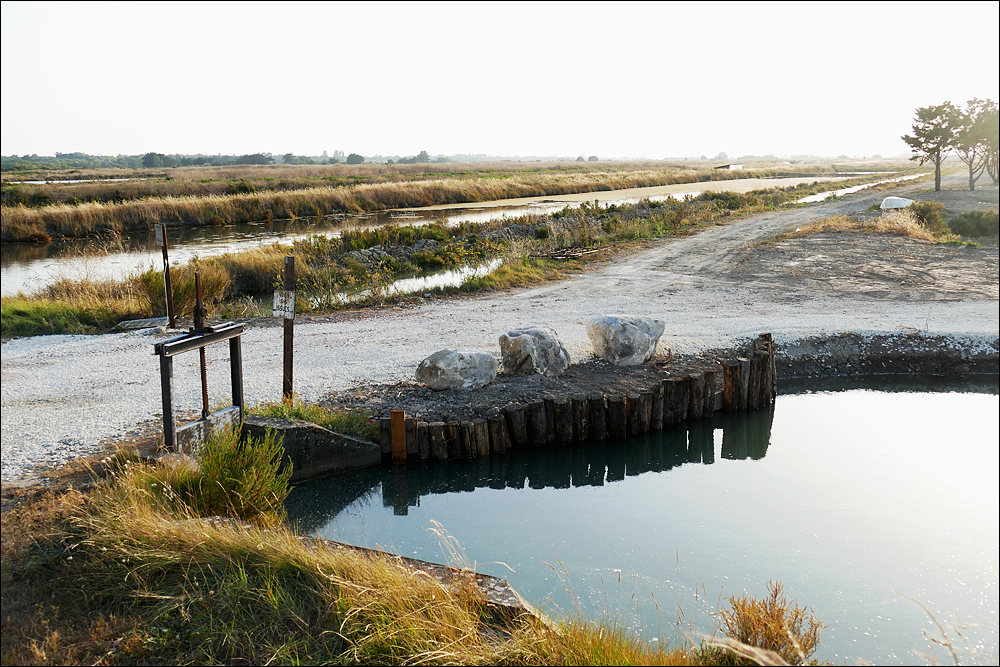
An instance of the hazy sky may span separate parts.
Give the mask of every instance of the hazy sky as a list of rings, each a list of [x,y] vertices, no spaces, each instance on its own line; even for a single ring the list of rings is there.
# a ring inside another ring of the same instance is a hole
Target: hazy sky
[[[761,154],[892,155],[908,152],[899,135],[909,132],[915,107],[979,98],[1000,99],[1000,2],[975,3],[525,3],[106,3],[2,2],[2,155],[83,151],[90,154],[290,152],[309,156],[336,149],[368,155],[456,154],[646,157]]]

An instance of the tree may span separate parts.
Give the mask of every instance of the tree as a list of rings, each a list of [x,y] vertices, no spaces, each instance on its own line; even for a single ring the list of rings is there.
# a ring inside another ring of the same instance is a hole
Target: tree
[[[592,155],[587,158],[589,162],[590,161],[599,161],[599,157],[595,155]]]
[[[956,118],[955,152],[962,161],[968,166],[969,174],[969,191],[974,191],[976,182],[987,166],[989,152],[988,139],[989,134],[988,119],[990,112],[996,117],[996,104],[989,100],[981,100],[974,98],[968,102],[965,110],[959,111]]]
[[[142,166],[145,168],[153,168],[170,167],[175,166],[176,163],[174,159],[166,155],[152,152],[151,152],[144,155],[142,159]]]
[[[912,129],[914,134],[901,137],[910,147],[913,154],[910,159],[917,161],[922,165],[929,161],[935,165],[935,191],[941,191],[941,165],[948,154],[955,145],[957,124],[959,112],[949,100],[940,105],[918,108]]]
[[[989,105],[983,112],[981,122],[984,128],[983,132],[985,148],[985,169],[995,186],[998,182],[998,178],[1000,170],[1000,113],[996,104],[988,100]]]
[[[360,164],[364,163],[364,158],[360,155],[352,153],[347,156],[346,161],[347,164]]]

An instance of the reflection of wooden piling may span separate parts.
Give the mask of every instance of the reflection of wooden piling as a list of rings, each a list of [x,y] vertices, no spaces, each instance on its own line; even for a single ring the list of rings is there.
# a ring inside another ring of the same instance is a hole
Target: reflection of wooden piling
[[[620,395],[612,395],[607,397],[607,431],[610,438],[614,440],[624,440],[627,436],[627,410],[625,397]]]
[[[590,425],[590,434],[592,439],[598,441],[602,441],[606,439],[608,431],[607,424],[607,413],[603,394],[592,394],[588,398]]]
[[[442,422],[432,422],[428,424],[428,434],[430,442],[430,456],[431,460],[440,461],[447,460],[448,456],[446,435],[445,434],[445,424]]]
[[[510,404],[505,410],[505,416],[508,432],[510,436],[510,443],[513,448],[523,447],[528,443],[527,430],[524,408],[518,405]]]
[[[741,400],[742,390],[741,365],[739,361],[733,360],[729,360],[722,363],[723,369],[723,379],[724,383],[723,392],[723,409],[727,412],[733,412],[738,410]]]

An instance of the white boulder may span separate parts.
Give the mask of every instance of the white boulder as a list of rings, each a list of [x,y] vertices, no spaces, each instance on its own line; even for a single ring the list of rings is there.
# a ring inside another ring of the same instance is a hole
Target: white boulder
[[[605,316],[597,316],[587,324],[587,333],[593,345],[596,355],[617,366],[632,366],[642,364],[653,355],[665,325],[664,321],[648,318]]]
[[[882,210],[905,208],[913,204],[915,200],[900,197],[890,196],[885,198],[880,206]]]
[[[456,350],[441,350],[420,361],[415,373],[416,380],[435,390],[458,389],[475,389],[483,387],[493,381],[497,375],[498,363],[490,353]]]
[[[544,374],[557,374],[569,368],[571,361],[568,353],[554,330],[546,326],[532,326],[510,331],[500,335],[499,340],[503,367],[508,372],[514,374],[529,374],[533,372]]]

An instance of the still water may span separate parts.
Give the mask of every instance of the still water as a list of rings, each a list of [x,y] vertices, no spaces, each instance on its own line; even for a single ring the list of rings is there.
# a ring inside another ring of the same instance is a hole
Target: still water
[[[446,560],[437,537],[429,529],[436,520],[459,541],[478,570],[506,578],[530,601],[547,610],[622,621],[649,641],[676,641],[678,630],[710,633],[716,626],[711,614],[729,595],[765,595],[768,580],[782,580],[788,596],[811,608],[826,626],[816,657],[822,660],[905,664],[932,650],[921,630],[937,634],[921,603],[950,630],[958,627],[974,652],[994,662],[998,652],[998,456],[1000,400],[995,377],[978,386],[865,385],[818,392],[785,386],[774,410],[705,420],[622,444],[577,448],[553,447],[475,460],[368,470],[302,483],[287,502],[290,517],[312,535],[434,561]]]

